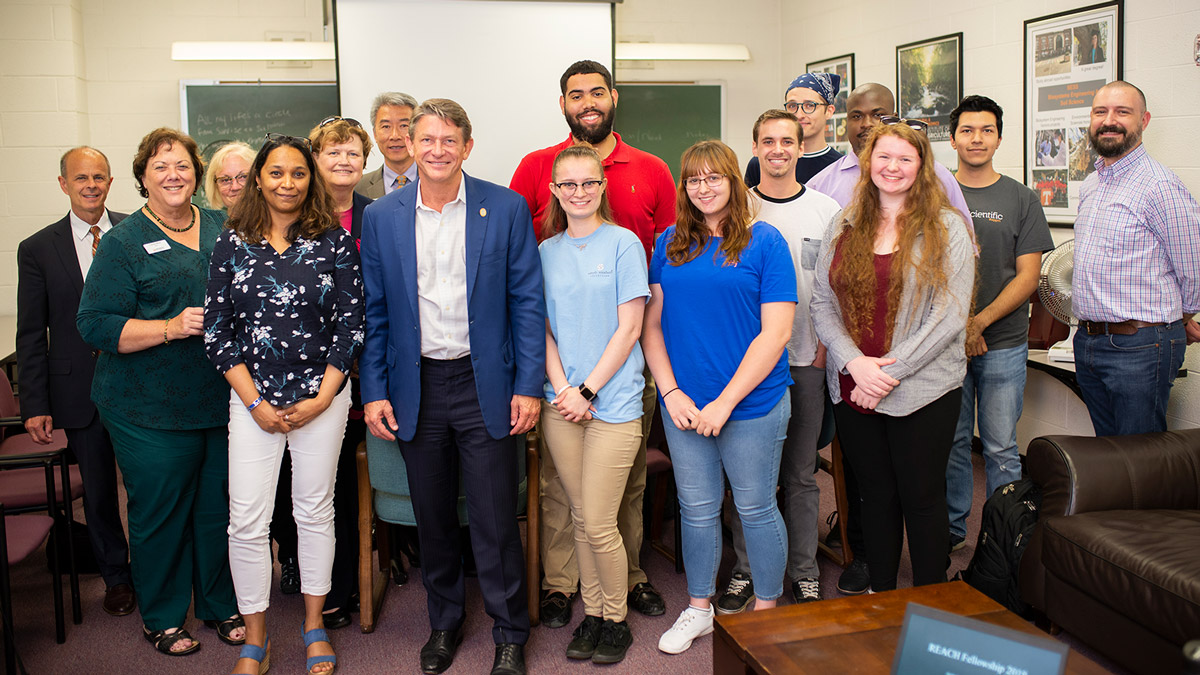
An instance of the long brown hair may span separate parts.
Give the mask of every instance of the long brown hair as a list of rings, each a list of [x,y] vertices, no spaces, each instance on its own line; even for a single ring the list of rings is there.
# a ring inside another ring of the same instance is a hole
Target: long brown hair
[[[299,237],[315,239],[327,231],[340,225],[334,214],[336,207],[316,166],[308,139],[279,135],[271,135],[256,156],[244,192],[234,206],[226,223],[244,242],[257,243],[266,240],[270,227],[270,213],[260,187],[259,177],[270,153],[280,147],[293,147],[304,157],[310,176],[308,190],[297,219],[289,228],[285,235],[288,242],[293,242]]]
[[[557,197],[552,193],[543,215],[543,238],[549,238],[566,229],[567,223],[567,217]],[[557,155],[552,165],[551,180],[555,181],[557,177],[557,169],[561,161],[574,158],[591,160],[595,162],[600,178],[605,179],[602,161],[598,154],[593,148],[583,145],[574,145],[566,148]],[[597,213],[604,223],[615,223],[607,193],[607,185],[604,184]]]
[[[949,235],[942,221],[943,210],[952,208],[935,170],[932,148],[925,134],[903,124],[879,125],[869,135],[859,155],[860,177],[853,196],[843,214],[844,226],[836,244],[840,257],[840,265],[831,272],[831,283],[840,305],[845,326],[850,336],[859,344],[864,330],[870,331],[876,300],[876,286],[874,246],[882,216],[879,192],[871,178],[871,158],[873,150],[880,138],[891,136],[901,139],[916,149],[921,161],[916,177],[905,198],[904,207],[896,217],[898,235],[897,248],[891,262],[891,272],[886,297],[887,302],[885,348],[889,350],[907,270],[912,267],[917,295],[929,289],[936,293],[947,291],[948,283],[945,268]],[[912,322],[917,310],[916,306],[906,320]],[[916,253],[918,238],[921,237],[920,254]]]
[[[719,225],[723,240],[718,250],[725,255],[725,265],[737,265],[741,253],[751,241],[750,226],[754,215],[749,203],[748,190],[742,179],[735,153],[720,140],[705,140],[697,143],[685,150],[681,158],[680,180],[677,190],[677,219],[674,236],[667,244],[666,257],[672,265],[681,265],[695,258],[706,247],[710,235],[702,213],[691,202],[686,187],[688,177],[700,176],[705,170],[724,175],[730,184],[729,212]]]

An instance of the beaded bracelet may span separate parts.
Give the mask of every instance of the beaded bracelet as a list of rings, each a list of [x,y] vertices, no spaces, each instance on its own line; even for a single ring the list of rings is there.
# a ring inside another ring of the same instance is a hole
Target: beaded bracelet
[[[252,411],[264,401],[264,397],[260,394],[257,399],[250,404],[251,405],[246,406],[247,411]]]

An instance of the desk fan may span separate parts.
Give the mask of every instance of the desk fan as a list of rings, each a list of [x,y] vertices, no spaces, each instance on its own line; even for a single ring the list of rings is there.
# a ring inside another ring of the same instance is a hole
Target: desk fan
[[[1038,285],[1038,297],[1042,304],[1055,319],[1070,326],[1070,331],[1066,339],[1051,346],[1047,354],[1050,361],[1074,363],[1073,340],[1077,327],[1077,319],[1073,316],[1071,303],[1073,268],[1073,252],[1074,244],[1072,239],[1061,244],[1043,258]]]

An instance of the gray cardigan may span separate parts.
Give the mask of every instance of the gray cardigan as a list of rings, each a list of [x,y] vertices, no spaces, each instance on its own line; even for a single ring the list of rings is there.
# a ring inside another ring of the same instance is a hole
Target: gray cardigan
[[[971,237],[960,214],[951,209],[945,209],[941,219],[948,231],[949,254],[946,260],[947,291],[935,297],[931,291],[924,291],[920,298],[915,297],[915,274],[907,270],[896,319],[891,348],[885,356],[897,359],[881,370],[901,382],[877,405],[876,412],[893,416],[907,416],[962,384],[966,371],[965,328],[972,299],[975,276],[975,259]],[[837,238],[848,224],[839,212],[834,217],[822,241],[811,308],[816,333],[828,349],[826,372],[830,396],[835,404],[842,400],[838,374],[845,372],[846,363],[863,355],[845,329],[839,304],[828,280]],[[923,240],[918,238],[915,256],[918,261]],[[912,316],[914,306],[919,312]]]

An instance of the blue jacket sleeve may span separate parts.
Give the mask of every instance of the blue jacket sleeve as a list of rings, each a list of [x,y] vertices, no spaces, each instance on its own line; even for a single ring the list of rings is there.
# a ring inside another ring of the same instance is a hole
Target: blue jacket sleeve
[[[380,221],[375,217],[381,207],[373,205],[364,211],[361,244],[361,264],[363,284],[365,326],[362,351],[359,361],[360,383],[363,403],[388,399],[388,378],[386,356],[389,339],[389,319],[381,252]]]
[[[531,215],[523,198],[516,206],[509,232],[509,264],[507,297],[510,327],[513,338],[516,370],[514,394],[541,398],[545,375],[545,311],[541,267],[533,231]]]

